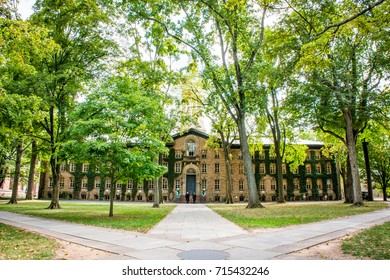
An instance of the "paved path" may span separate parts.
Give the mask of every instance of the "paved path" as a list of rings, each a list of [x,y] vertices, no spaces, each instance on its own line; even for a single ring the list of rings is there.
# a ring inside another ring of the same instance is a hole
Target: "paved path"
[[[114,254],[114,259],[174,260],[179,259],[231,259],[240,260],[289,259],[294,258],[290,253],[322,243],[390,220],[390,208],[370,213],[332,220],[280,229],[267,230],[263,232],[248,232],[221,217],[202,204],[180,204],[162,221],[146,234],[119,230],[107,229],[39,218],[0,211],[0,222],[12,225],[78,244],[107,251]]]

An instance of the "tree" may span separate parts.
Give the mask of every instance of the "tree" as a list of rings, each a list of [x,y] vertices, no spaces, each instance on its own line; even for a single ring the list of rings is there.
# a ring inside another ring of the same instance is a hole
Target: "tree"
[[[3,17],[11,20],[12,19],[19,18],[19,16],[17,12],[17,6],[19,3],[19,1],[17,0],[4,0],[0,1],[0,18],[4,18]]]
[[[369,120],[377,118],[381,109],[378,100],[385,100],[386,93],[381,86],[381,82],[388,74],[388,48],[388,39],[381,27],[387,22],[383,17],[382,11],[388,7],[388,3],[384,3],[381,9],[370,10],[370,14],[362,15],[336,28],[334,33],[324,33],[319,39],[310,41],[303,46],[300,59],[301,82],[294,93],[290,96],[291,104],[295,104],[301,115],[308,114],[315,122],[319,129],[336,137],[345,144],[348,150],[349,167],[353,189],[353,205],[358,206],[363,205],[361,192],[359,171],[356,153],[356,144],[358,137],[365,129]],[[356,8],[352,3],[341,3],[341,4],[328,7],[330,16],[323,18],[319,17],[320,23],[316,22],[311,24],[312,28],[317,29],[317,25],[323,26],[323,22],[329,22],[333,20],[332,16],[338,13],[342,14],[351,9]]]
[[[253,112],[253,96],[257,101],[255,105],[259,106],[259,99],[265,101],[265,96],[261,97],[257,84],[257,76],[261,68],[261,51],[264,41],[265,20],[269,11],[279,3],[278,1],[185,1],[129,1],[123,0],[121,5],[129,17],[157,23],[160,27],[153,25],[155,33],[159,38],[163,32],[187,48],[195,64],[201,64],[201,75],[204,81],[215,87],[215,92],[219,97],[236,124],[238,128],[244,163],[247,174],[249,193],[249,199],[248,208],[262,207],[259,199],[252,165],[247,136],[246,118]],[[330,30],[336,29],[376,7],[385,1],[381,0],[357,12],[350,17],[331,22],[317,31],[315,36],[319,36]],[[312,7],[304,5],[307,1],[296,1],[307,9]],[[286,1],[292,11],[296,11],[292,5]]]
[[[154,129],[158,135],[158,138],[166,144],[171,140],[170,134],[177,126],[179,118],[177,112],[179,107],[171,92],[172,88],[179,83],[180,76],[173,66],[177,58],[179,51],[172,42],[172,38],[161,36],[164,34],[157,35],[157,30],[152,27],[143,26],[132,18],[128,18],[128,20],[123,26],[122,32],[124,37],[129,41],[129,45],[124,48],[123,52],[126,57],[125,61],[118,64],[119,72],[132,79],[137,80],[144,91],[147,91],[150,96],[154,96],[155,100],[160,103],[160,110],[155,114],[156,122]],[[153,207],[158,208],[163,201],[162,190],[162,183],[163,177],[155,178],[154,187],[154,200]],[[154,160],[158,164],[162,165],[163,155],[159,154]]]
[[[34,90],[43,100],[43,109],[46,113],[45,119],[39,123],[46,133],[44,139],[50,147],[50,163],[53,182],[51,203],[48,208],[61,208],[59,202],[59,189],[60,167],[61,161],[58,157],[61,146],[66,140],[66,132],[68,124],[68,115],[72,110],[76,96],[86,82],[98,74],[98,70],[102,63],[102,59],[108,56],[114,48],[114,44],[106,38],[104,30],[109,22],[109,18],[100,5],[99,1],[92,0],[82,1],[71,1],[38,0],[34,6],[35,12],[31,17],[31,21],[38,26],[42,26],[50,30],[50,35],[60,48],[52,55],[36,62],[35,67],[39,72],[38,79],[34,81]]]
[[[240,141],[247,178],[249,193],[249,199],[248,208],[262,207],[258,195],[247,138],[246,123],[246,117],[250,112],[250,98],[257,93],[256,81],[257,61],[263,37],[264,21],[268,6],[262,2],[260,7],[256,1],[249,1],[241,2],[229,1],[225,4],[221,1],[161,1],[156,5],[146,5],[142,2],[130,6],[127,1],[123,1],[128,13],[159,24],[161,30],[188,48],[193,58],[194,63],[200,63],[204,81],[215,88],[215,92],[219,97],[234,121],[238,127]],[[173,15],[186,15],[177,22]],[[201,31],[198,26],[208,27]],[[215,46],[220,48],[217,52]],[[219,58],[214,54],[218,53]]]
[[[370,123],[367,130],[364,135],[365,139],[363,140],[367,140],[368,146],[368,153],[370,160],[371,165],[372,173],[371,173],[375,183],[378,185],[383,193],[383,200],[387,202],[387,193],[390,183],[390,153],[389,155],[390,147],[390,137],[387,123],[383,125],[374,123]]]
[[[68,159],[73,159],[79,162],[86,161],[92,166],[98,167],[101,177],[109,179],[111,184],[110,195],[110,209],[109,216],[113,216],[113,206],[115,195],[115,186],[117,182],[125,182],[129,180],[154,180],[163,174],[167,169],[154,161],[160,153],[166,153],[165,143],[158,138],[159,126],[157,121],[159,117],[159,100],[142,87],[138,80],[127,77],[116,76],[109,79],[98,86],[92,89],[92,93],[88,95],[86,101],[78,105],[77,109],[72,118],[72,124],[69,130],[73,139],[64,144],[64,150]]]
[[[0,116],[1,122],[0,133],[4,134],[6,138],[12,139],[14,147],[16,148],[16,152],[15,169],[13,179],[14,177],[12,192],[12,196],[9,202],[11,204],[16,204],[17,202],[18,189],[20,176],[21,165],[23,150],[23,144],[27,137],[32,133],[34,121],[39,121],[39,99],[31,97],[27,97],[16,94],[5,94],[0,102]]]
[[[185,86],[185,97],[183,101],[185,104],[189,102],[199,104],[199,109],[194,116],[191,116],[196,122],[200,116],[204,114],[211,120],[212,133],[207,141],[207,145],[209,148],[218,150],[222,146],[225,162],[226,186],[226,204],[234,204],[232,193],[233,187],[232,169],[231,160],[232,156],[231,152],[231,148],[234,142],[238,140],[237,131],[235,124],[229,115],[221,101],[216,95],[210,94],[201,94],[202,86],[198,78],[188,77]],[[212,90],[214,89],[204,89],[205,92]]]

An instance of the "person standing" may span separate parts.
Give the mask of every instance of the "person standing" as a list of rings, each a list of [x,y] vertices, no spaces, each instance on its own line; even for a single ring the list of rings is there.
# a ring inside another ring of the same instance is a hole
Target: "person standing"
[[[186,200],[186,203],[189,203],[190,196],[191,195],[187,192],[185,196]]]
[[[193,200],[193,203],[195,203],[196,199],[196,194],[194,192],[192,196]]]

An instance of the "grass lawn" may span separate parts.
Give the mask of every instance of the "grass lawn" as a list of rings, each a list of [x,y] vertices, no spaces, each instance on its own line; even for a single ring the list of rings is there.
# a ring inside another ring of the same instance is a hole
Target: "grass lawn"
[[[152,208],[152,204],[127,204],[119,203],[114,205],[114,217],[108,217],[109,211],[109,203],[84,203],[64,201],[60,201],[61,209],[44,209],[49,206],[50,202],[46,201],[19,201],[18,204],[8,205],[6,201],[0,201],[0,210],[36,216],[47,218],[103,227],[142,232],[146,232],[165,217],[169,213],[174,209],[175,205],[161,205],[160,208]]]
[[[358,234],[344,241],[342,245],[342,249],[344,253],[352,255],[359,257],[365,257],[370,259],[379,260],[390,260],[390,222],[382,224],[369,229],[365,230]]]
[[[246,209],[246,204],[237,204],[231,205],[225,204],[209,205],[210,208],[222,216],[236,224],[246,229],[267,228],[272,228],[309,223],[352,215],[365,213],[386,208],[388,204],[377,202],[369,202],[365,203],[367,207],[351,207],[350,205],[339,202],[325,203],[291,203],[279,204],[275,203],[269,204],[265,204],[265,208],[257,209]]]
[[[11,226],[5,225],[0,223],[0,260],[50,260],[54,258],[55,254],[58,244],[55,240],[47,238],[37,234],[22,230],[16,228]]]

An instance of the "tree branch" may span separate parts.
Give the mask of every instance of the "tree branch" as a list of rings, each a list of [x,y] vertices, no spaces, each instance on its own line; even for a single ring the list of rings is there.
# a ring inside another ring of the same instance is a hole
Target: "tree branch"
[[[363,15],[377,6],[378,6],[385,2],[387,0],[380,0],[370,5],[371,4],[366,4],[369,6],[358,13],[346,19],[335,24],[330,25],[326,27],[321,31],[316,33],[315,36],[317,36],[317,37],[323,34],[329,30],[333,28],[335,28],[337,29],[343,25]]]

